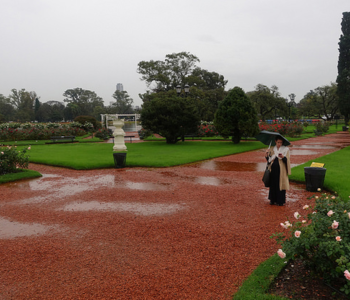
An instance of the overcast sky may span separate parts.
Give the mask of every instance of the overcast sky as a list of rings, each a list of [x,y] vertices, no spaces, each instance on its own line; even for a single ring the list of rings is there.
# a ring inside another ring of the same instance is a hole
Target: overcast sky
[[[294,92],[297,103],[308,91],[336,80],[338,56],[338,44],[341,31],[342,12],[350,11],[350,0],[144,0],[0,0],[0,94],[8,96],[13,88],[36,92],[42,103],[51,100],[63,101],[64,90],[78,87],[96,92],[108,106],[118,83],[122,84],[137,106],[143,103],[137,94],[146,92],[147,88],[137,71],[139,61],[164,60],[166,54],[185,51],[195,55],[200,59],[199,67],[222,74],[228,82],[226,89],[238,86],[249,92],[259,83],[269,86],[277,85],[283,98]]]

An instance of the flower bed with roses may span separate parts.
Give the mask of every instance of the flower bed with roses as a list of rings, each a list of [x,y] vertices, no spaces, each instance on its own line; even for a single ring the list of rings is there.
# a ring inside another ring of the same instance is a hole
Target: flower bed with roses
[[[259,124],[259,128],[260,130],[264,130],[281,133],[281,135],[293,137],[300,136],[304,130],[303,124],[298,122],[291,123],[283,122],[284,123],[274,124],[261,123]]]
[[[279,233],[272,236],[283,247],[276,252],[283,259],[301,259],[311,271],[312,270],[330,284],[335,280],[342,285],[341,291],[348,295],[350,291],[350,201],[344,201],[338,197],[325,194],[319,196],[314,196],[315,200],[314,208],[307,205],[303,207],[304,213],[295,212],[294,217],[296,221],[292,222],[288,220],[280,224],[287,232],[285,234]]]
[[[85,135],[87,131],[92,125],[88,124],[83,125],[77,122],[73,122],[68,124],[50,123],[45,124],[37,123],[6,123],[0,124],[0,140],[5,141],[33,140],[43,140],[50,139],[51,136],[61,136],[65,135],[70,136],[81,136]]]
[[[18,150],[17,146],[12,147],[8,146],[4,147],[0,146],[0,175],[2,175],[10,173],[14,173],[19,172],[21,168],[22,169],[28,168],[29,158],[28,154],[27,156],[26,154],[27,150],[31,150],[30,145],[28,148],[24,148],[22,151]]]
[[[214,125],[210,124],[205,124],[205,123],[198,126],[198,131],[197,133],[199,137],[211,137],[218,136],[219,134],[216,129]]]

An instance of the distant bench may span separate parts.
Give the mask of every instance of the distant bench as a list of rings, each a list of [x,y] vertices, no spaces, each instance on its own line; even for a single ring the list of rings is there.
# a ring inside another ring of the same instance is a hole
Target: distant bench
[[[127,135],[129,136],[124,136],[124,138],[129,138],[130,139],[130,143],[132,143],[132,138],[136,137],[132,135]]]
[[[72,142],[74,142],[75,138],[75,136],[52,136],[51,138],[52,142],[62,141],[69,140]]]

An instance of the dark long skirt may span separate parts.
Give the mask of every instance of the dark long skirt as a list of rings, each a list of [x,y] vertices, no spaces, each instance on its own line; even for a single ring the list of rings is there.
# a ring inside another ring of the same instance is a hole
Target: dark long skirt
[[[283,205],[285,204],[286,200],[286,190],[280,190],[280,168],[278,160],[278,158],[276,158],[273,162],[271,166],[270,182],[270,186],[268,199],[270,200],[270,204]]]

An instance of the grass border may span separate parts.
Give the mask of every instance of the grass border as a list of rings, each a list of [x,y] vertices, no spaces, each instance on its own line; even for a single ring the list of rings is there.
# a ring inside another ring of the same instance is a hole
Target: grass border
[[[27,179],[42,177],[42,174],[37,171],[32,170],[28,169],[22,169],[22,171],[17,173],[13,173],[2,175],[0,177],[0,184]]]
[[[253,272],[243,283],[240,287],[238,291],[233,295],[233,300],[285,300],[289,298],[287,298],[269,294],[267,294],[271,284],[279,274],[287,265],[287,261],[282,260],[276,253],[265,261],[260,264]]]

